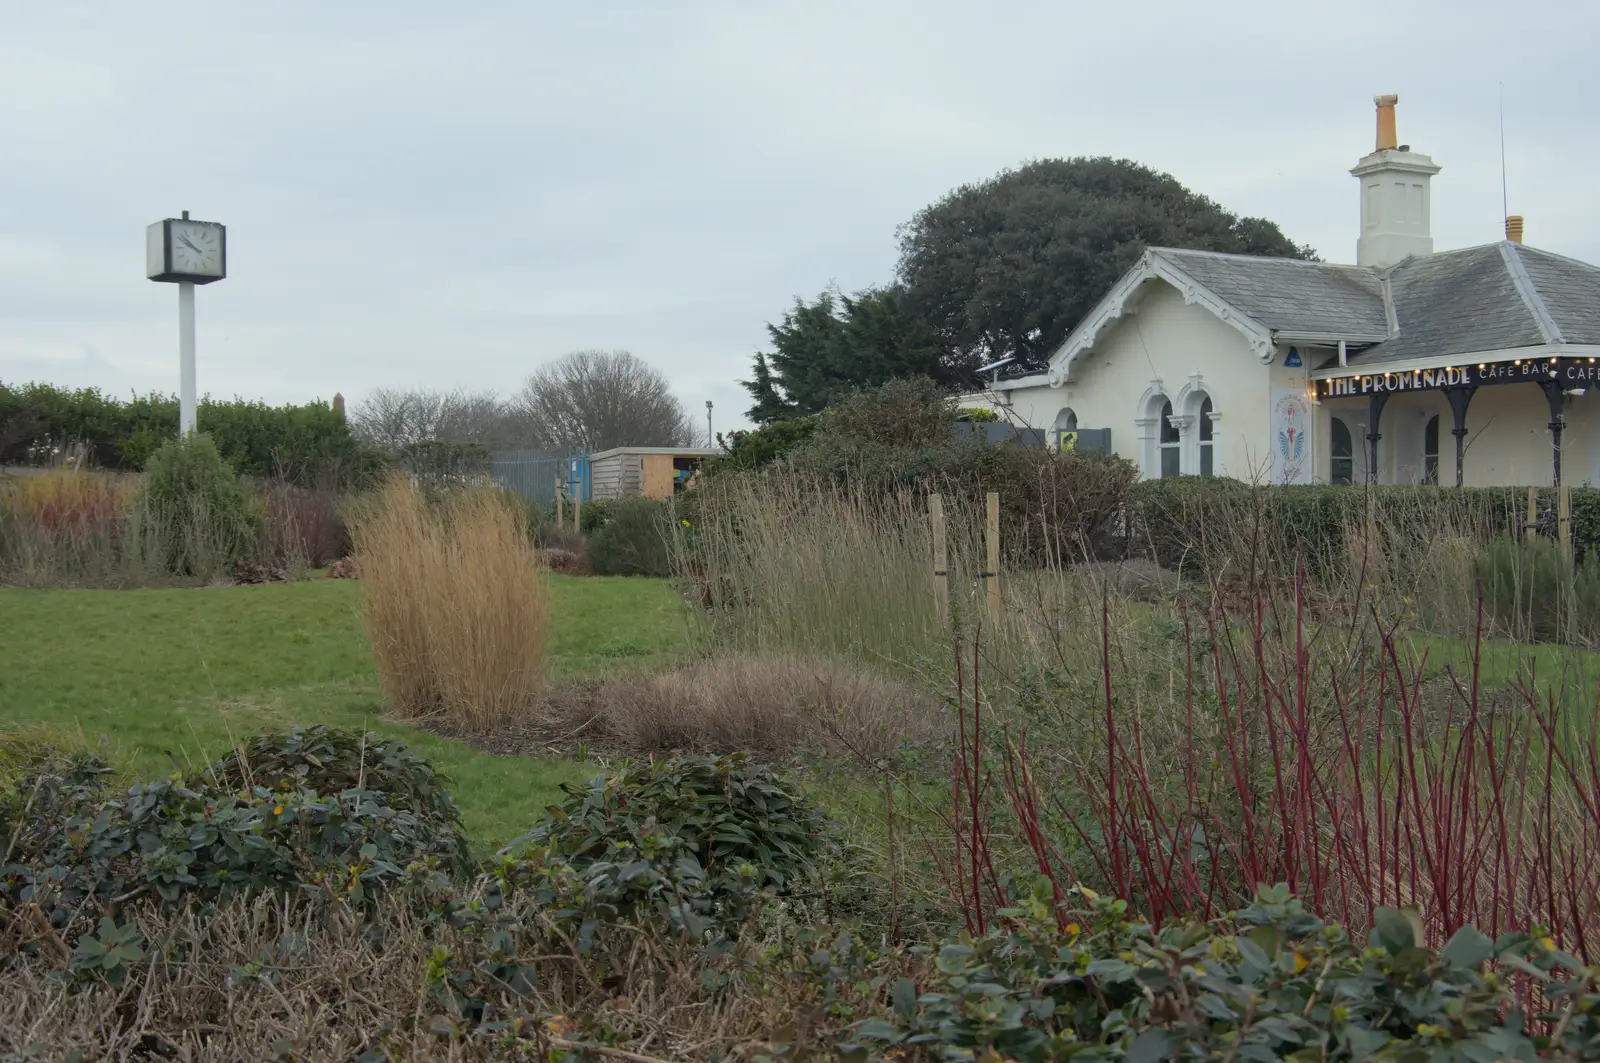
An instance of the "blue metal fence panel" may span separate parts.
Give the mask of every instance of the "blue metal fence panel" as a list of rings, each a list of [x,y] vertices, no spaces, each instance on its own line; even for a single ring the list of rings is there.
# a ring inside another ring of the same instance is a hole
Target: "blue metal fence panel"
[[[568,492],[579,500],[588,501],[593,497],[593,491],[590,459],[586,455],[569,458],[569,467],[567,475]]]

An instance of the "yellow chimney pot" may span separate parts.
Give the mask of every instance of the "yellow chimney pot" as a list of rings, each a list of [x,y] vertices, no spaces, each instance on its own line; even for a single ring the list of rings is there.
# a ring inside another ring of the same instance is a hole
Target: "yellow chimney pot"
[[[1376,134],[1376,151],[1395,149],[1398,145],[1396,125],[1395,108],[1398,101],[1398,94],[1374,96],[1377,111]]]
[[[1524,225],[1524,218],[1520,216],[1507,216],[1505,223],[1505,233],[1507,241],[1518,243],[1523,243]]]

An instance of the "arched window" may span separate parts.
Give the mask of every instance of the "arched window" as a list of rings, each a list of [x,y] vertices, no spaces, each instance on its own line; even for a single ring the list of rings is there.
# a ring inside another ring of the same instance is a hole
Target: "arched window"
[[[1423,479],[1426,484],[1437,485],[1439,481],[1439,452],[1440,418],[1436,413],[1425,425],[1423,452]]]
[[[1180,434],[1178,426],[1172,422],[1173,408],[1171,401],[1165,401],[1161,409],[1159,423],[1160,478],[1169,478],[1179,476],[1181,467],[1180,448]]]
[[[1212,401],[1208,395],[1199,408],[1198,421],[1199,475],[1204,476],[1214,475]]]
[[[1060,409],[1053,422],[1052,441],[1058,449],[1071,449],[1071,438],[1064,438],[1067,434],[1076,432],[1078,428],[1078,417],[1073,409],[1068,407]]]
[[[1336,416],[1331,419],[1331,433],[1332,437],[1330,483],[1338,485],[1350,485],[1354,483],[1354,455],[1352,434],[1348,425],[1343,419]]]

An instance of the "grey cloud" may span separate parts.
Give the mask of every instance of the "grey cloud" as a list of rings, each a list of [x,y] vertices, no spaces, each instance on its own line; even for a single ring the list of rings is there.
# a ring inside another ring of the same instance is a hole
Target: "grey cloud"
[[[1500,219],[1496,92],[1505,80],[1512,210],[1528,215],[1530,242],[1600,262],[1600,220],[1587,177],[1600,167],[1590,46],[1600,35],[1600,5],[1555,1],[1513,9],[1485,0],[1287,5],[1254,0],[1128,5],[920,2],[427,3],[77,4],[62,1],[0,10],[0,378],[105,376],[117,388],[174,386],[173,292],[142,280],[143,226],[183,208],[230,224],[230,279],[200,294],[201,388],[289,401],[398,383],[512,389],[531,366],[579,347],[625,347],[662,367],[697,414],[711,397],[722,428],[748,405],[735,383],[790,300],[834,281],[850,289],[890,277],[896,226],[946,190],[1034,156],[1106,153],[1144,160],[1242,213],[1267,215],[1335,260],[1353,256],[1357,199],[1346,170],[1371,144],[1371,95],[1399,91],[1401,134],[1446,167],[1435,183],[1435,235],[1442,248],[1497,238]]]

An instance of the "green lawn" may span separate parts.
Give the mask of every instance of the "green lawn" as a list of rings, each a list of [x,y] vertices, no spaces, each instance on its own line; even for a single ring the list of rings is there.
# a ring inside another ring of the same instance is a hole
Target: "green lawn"
[[[157,590],[0,590],[0,729],[40,723],[94,740],[103,735],[140,770],[170,771],[169,753],[184,765],[204,764],[238,738],[268,728],[316,723],[376,729],[405,737],[452,776],[471,836],[486,846],[502,843],[533,823],[542,807],[558,797],[557,785],[585,773],[577,764],[559,760],[492,756],[451,740],[383,721],[384,707],[360,622],[360,582],[326,580],[277,585]],[[686,650],[688,633],[681,602],[667,583],[653,579],[552,577],[552,670],[566,676],[613,665],[620,660],[642,663],[668,659]]]

